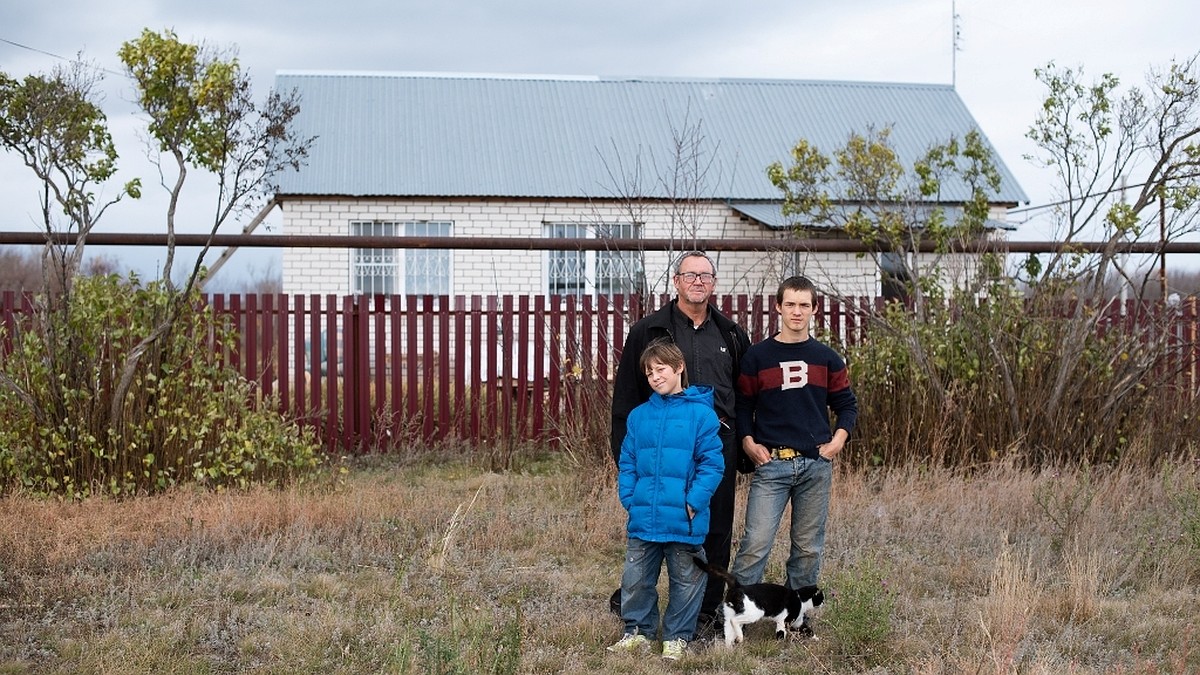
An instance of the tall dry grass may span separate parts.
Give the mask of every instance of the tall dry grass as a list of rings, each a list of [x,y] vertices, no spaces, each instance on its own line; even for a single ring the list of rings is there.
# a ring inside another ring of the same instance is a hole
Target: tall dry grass
[[[621,568],[624,520],[609,471],[544,456],[523,458],[505,473],[490,472],[476,463],[443,458],[365,459],[306,487],[219,493],[180,489],[156,497],[64,503],[11,496],[0,502],[0,673],[517,673],[684,672],[843,673],[1184,673],[1200,671],[1200,652],[1191,647],[1200,617],[1200,544],[1189,533],[1200,527],[1200,476],[1195,465],[1173,465],[1160,470],[1027,471],[999,465],[967,475],[932,470],[841,471],[836,479],[823,580],[829,600],[817,618],[818,641],[775,642],[765,624],[749,631],[748,642],[735,650],[704,650],[671,667],[655,658],[606,654],[604,646],[620,635],[620,622],[605,609]],[[838,592],[867,564],[881,576],[880,591],[896,599],[887,636],[863,650],[837,643],[835,628],[850,594]],[[780,540],[768,569],[769,578],[781,579],[786,546]],[[1083,489],[1088,499],[1050,501],[1045,494],[1073,495]]]

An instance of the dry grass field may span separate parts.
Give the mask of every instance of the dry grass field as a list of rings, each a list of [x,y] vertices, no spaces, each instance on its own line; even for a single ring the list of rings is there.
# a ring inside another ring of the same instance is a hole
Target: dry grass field
[[[286,490],[213,493],[192,489],[139,499],[67,503],[10,496],[0,500],[0,673],[966,673],[1200,673],[1200,549],[1200,472],[1194,464],[1149,471],[1128,468],[1031,472],[998,466],[963,474],[919,469],[884,473],[841,471],[837,476],[822,581],[828,598],[816,621],[819,641],[775,641],[764,624],[750,631],[743,647],[694,652],[678,663],[604,652],[622,629],[605,605],[621,569],[624,515],[615,498],[612,474],[553,457],[525,457],[506,473],[488,472],[478,462],[414,458],[356,460]],[[780,578],[785,545],[777,546],[768,575]]]

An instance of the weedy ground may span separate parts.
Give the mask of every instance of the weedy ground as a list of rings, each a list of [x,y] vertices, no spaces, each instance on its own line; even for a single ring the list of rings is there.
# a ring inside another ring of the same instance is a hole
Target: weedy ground
[[[774,640],[766,623],[751,628],[744,646],[694,651],[675,664],[650,656],[613,655],[603,649],[621,634],[621,622],[606,609],[621,570],[624,519],[608,467],[586,467],[557,455],[529,456],[501,474],[456,456],[459,462],[425,456],[358,459],[292,488],[215,493],[186,488],[155,497],[65,503],[10,495],[0,500],[0,673],[1076,673],[1200,673],[1200,559],[1200,472],[1194,464],[1030,472],[1003,466],[956,472],[922,469],[837,473],[822,578],[827,600],[815,620],[819,640]],[[781,581],[787,546],[784,528],[767,577]],[[748,484],[739,486],[739,519]]]

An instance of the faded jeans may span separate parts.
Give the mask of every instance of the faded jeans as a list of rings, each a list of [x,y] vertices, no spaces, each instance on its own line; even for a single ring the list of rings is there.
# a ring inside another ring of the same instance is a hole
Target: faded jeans
[[[761,583],[780,523],[788,503],[792,505],[790,531],[791,546],[787,564],[786,586],[794,589],[816,584],[824,545],[826,524],[832,484],[832,464],[829,460],[798,457],[791,460],[773,459],[755,469],[747,499],[745,531],[735,558],[732,574],[742,584]]]
[[[650,542],[629,537],[622,581],[621,611],[626,633],[637,632],[653,640],[657,632],[659,621],[658,593],[656,588],[662,564],[665,557],[668,574],[668,603],[662,619],[662,637],[664,641],[677,639],[692,640],[695,630],[701,602],[706,586],[707,575],[697,566],[692,556],[707,560],[701,546],[675,542]]]

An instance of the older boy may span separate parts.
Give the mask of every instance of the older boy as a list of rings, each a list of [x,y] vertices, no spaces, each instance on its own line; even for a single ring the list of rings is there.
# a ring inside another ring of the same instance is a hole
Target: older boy
[[[795,589],[816,584],[823,550],[832,480],[832,460],[841,452],[857,419],[857,403],[844,361],[831,348],[811,337],[809,332],[817,291],[810,280],[796,275],[783,281],[776,294],[776,310],[781,316],[781,329],[776,335],[750,347],[743,359],[738,383],[737,430],[744,451],[756,466],[748,495],[745,530],[731,573],[743,584],[761,583],[776,534],[786,506],[791,503],[790,551],[787,563],[787,587]],[[830,410],[836,417],[836,427],[830,427]]]

